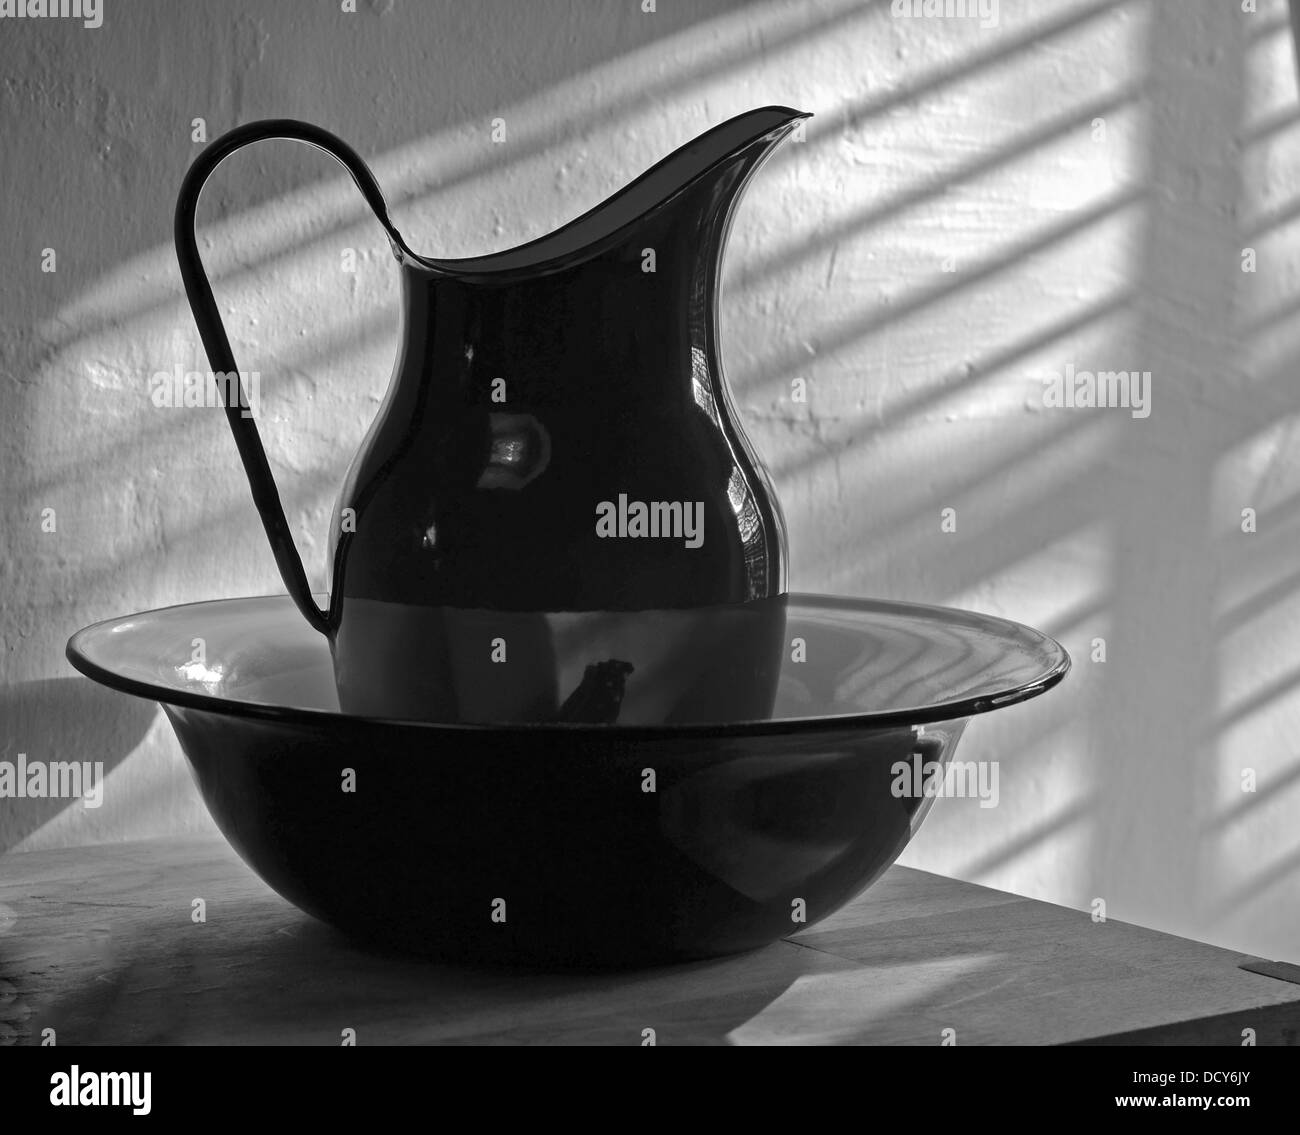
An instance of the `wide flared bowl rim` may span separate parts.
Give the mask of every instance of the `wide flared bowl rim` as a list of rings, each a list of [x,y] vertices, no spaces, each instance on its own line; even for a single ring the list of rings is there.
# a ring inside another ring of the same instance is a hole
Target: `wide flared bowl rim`
[[[883,599],[841,597],[808,593],[789,593],[790,609],[912,617],[979,629],[1002,637],[1008,646],[1027,654],[1033,648],[1042,654],[1042,666],[1022,680],[978,694],[878,710],[725,721],[629,725],[556,722],[485,723],[439,722],[349,714],[337,710],[277,704],[197,691],[145,680],[115,670],[92,657],[94,644],[136,620],[171,612],[262,602],[289,610],[293,603],[287,595],[260,595],[176,604],[99,621],[77,631],[67,642],[66,657],[77,671],[108,688],[173,707],[244,719],[330,728],[347,725],[453,733],[532,734],[595,734],[618,739],[727,738],[896,728],[968,718],[1032,699],[1059,684],[1072,666],[1069,654],[1056,639],[1027,625],[1004,618],[957,608]]]

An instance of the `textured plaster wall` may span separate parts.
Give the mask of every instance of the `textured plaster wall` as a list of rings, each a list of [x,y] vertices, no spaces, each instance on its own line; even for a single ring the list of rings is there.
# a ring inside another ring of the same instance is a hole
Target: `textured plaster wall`
[[[371,162],[413,246],[450,257],[501,249],[551,230],[708,126],[751,106],[780,102],[816,112],[805,142],[785,147],[746,197],[730,246],[723,303],[725,359],[749,432],[769,462],[788,512],[795,588],[964,605],[1038,624],[1066,642],[1077,669],[1057,693],[973,724],[962,755],[1000,762],[1000,805],[941,800],[904,861],[1082,908],[1103,897],[1109,915],[1300,962],[1300,385],[1299,110],[1285,9],[1267,0],[1251,15],[1234,0],[1001,0],[997,21],[893,18],[888,2],[659,2],[648,15],[637,0],[428,2],[290,2],[105,0],[102,28],[49,19],[0,25],[0,668],[0,758],[103,760],[109,770],[103,807],[0,799],[0,849],[103,842],[209,825],[165,722],[153,707],[97,691],[62,661],[66,635],[88,621],[163,604],[281,589],[220,411],[153,407],[147,378],[176,365],[205,368],[170,249],[170,214],[200,116],[211,136],[256,117],[305,117],[349,139]],[[381,234],[343,173],[324,155],[276,142],[230,159],[205,196],[203,237],[237,358],[263,375],[262,433],[313,581],[323,588],[327,515],[348,459],[378,404],[395,351],[395,271]],[[1152,371],[1152,414],[1044,407],[1042,377],[1066,367]],[[956,509],[956,532],[940,531],[943,508]],[[1242,508],[1256,509],[1256,532],[1242,532]]]

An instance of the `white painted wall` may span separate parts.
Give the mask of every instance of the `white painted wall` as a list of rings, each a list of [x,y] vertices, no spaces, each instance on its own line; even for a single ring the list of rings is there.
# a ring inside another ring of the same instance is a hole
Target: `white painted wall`
[[[169,243],[174,193],[193,154],[190,119],[202,115],[212,135],[256,117],[306,117],[350,140],[371,162],[414,246],[449,257],[498,250],[551,230],[708,126],[752,106],[781,102],[817,112],[805,144],[786,146],[747,196],[731,245],[724,302],[726,360],[749,430],[771,465],[790,519],[795,587],[964,605],[1037,624],[1062,638],[1077,660],[1069,683],[1045,699],[980,720],[968,731],[963,756],[1001,761],[1001,805],[941,801],[904,861],[1081,908],[1104,897],[1108,915],[1300,962],[1300,381],[1300,115],[1285,9],[1271,0],[1249,15],[1236,0],[1002,0],[995,28],[960,19],[894,19],[885,0],[731,3],[663,0],[647,15],[636,0],[362,1],[355,15],[320,2],[104,0],[104,26],[93,31],[56,19],[0,27],[0,201],[0,486],[0,758],[103,759],[111,765],[106,804],[95,812],[0,800],[0,848],[109,841],[208,825],[167,726],[155,710],[74,680],[61,655],[67,634],[91,620],[168,603],[281,589],[220,412],[153,408],[147,377],[177,364],[204,367]],[[238,359],[265,376],[263,434],[313,579],[323,587],[326,524],[335,489],[383,389],[395,347],[395,275],[380,233],[342,172],[323,155],[277,143],[232,158],[206,195],[204,236]],[[1152,415],[1044,408],[1041,376],[1066,367],[1152,371]],[[808,404],[790,401],[792,378],[808,379]],[[957,509],[957,533],[939,532],[943,507]],[[506,119],[507,143],[491,144],[489,121]],[[361,254],[355,275],[339,269],[347,247]],[[42,249],[56,249],[57,272],[41,272]],[[1257,509],[1258,532],[1240,531],[1246,507]],[[1242,248],[1255,248],[1257,271],[1242,272]]]

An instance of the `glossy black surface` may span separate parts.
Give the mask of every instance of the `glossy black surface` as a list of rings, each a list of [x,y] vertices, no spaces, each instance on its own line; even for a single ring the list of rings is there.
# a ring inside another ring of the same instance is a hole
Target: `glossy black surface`
[[[418,606],[529,611],[641,610],[714,606],[767,598],[785,592],[785,532],[776,497],[733,411],[720,363],[717,318],[720,261],[735,202],[756,168],[798,116],[796,111],[756,111],[698,140],[592,213],[525,250],[470,261],[404,262],[402,350],[390,391],[343,487],[338,510],[355,509],[355,533],[335,517],[335,590],[346,599],[357,597]],[[662,502],[691,511],[696,523],[676,536],[608,536],[599,531],[597,511],[604,501],[617,510],[623,499],[632,514],[637,503]]]
[[[296,906],[346,931],[401,949],[459,960],[564,967],[639,965],[724,954],[762,946],[824,918],[878,877],[901,852],[933,800],[891,795],[894,762],[911,760],[919,745],[910,728],[760,737],[645,739],[587,732],[533,734],[528,740],[489,730],[436,738],[416,726],[376,725],[346,719],[330,727],[249,719],[166,706],[209,810],[232,845],[265,881]],[[926,760],[947,761],[963,722],[937,724],[919,748]],[[355,773],[355,793],[341,791],[345,768]],[[493,922],[493,903],[505,899],[505,922]],[[803,900],[807,923],[793,921],[796,900]],[[642,791],[652,770],[656,791]]]
[[[754,605],[730,655],[716,642],[712,653],[721,666],[753,667],[756,642],[780,641],[787,560],[785,527],[776,495],[735,414],[719,358],[718,303],[721,259],[737,201],[768,154],[804,114],[771,106],[731,119],[678,150],[610,199],[554,233],[516,249],[467,260],[438,260],[413,254],[388,218],[377,183],[355,151],[316,126],[285,120],[250,124],[214,141],[187,175],[176,211],[176,243],[186,288],[212,367],[225,373],[238,371],[194,242],[195,211],[203,183],[224,157],[255,140],[279,137],[309,142],[345,164],[388,233],[402,276],[402,344],[388,393],[342,485],[329,535],[333,580],[327,613],[312,601],[254,423],[233,405],[226,412],[285,584],[312,626],[331,636],[345,708],[357,713],[443,721],[485,720],[454,675],[481,668],[495,634],[481,641],[439,632],[494,611],[520,613],[518,646],[534,660],[496,673],[498,720],[553,718],[577,687],[570,681],[554,700],[549,691],[561,665],[550,657],[549,624],[565,612],[600,612],[601,644],[582,649],[581,663],[645,682],[648,649],[646,628],[658,612]],[[774,690],[758,682],[738,709],[750,717],[766,714]],[[679,702],[668,720],[689,719],[689,702]],[[679,635],[685,652],[699,644],[701,633]],[[774,676],[775,659],[759,659],[757,668]],[[702,614],[702,627],[728,617]]]
[[[194,241],[194,219],[202,184],[225,156],[258,139],[293,138],[323,148],[347,166],[390,236],[403,280],[402,345],[388,396],[339,496],[339,509],[355,509],[355,525],[336,515],[335,595],[454,607],[530,610],[650,609],[740,602],[784,592],[784,528],[766,477],[733,414],[718,356],[717,303],[721,256],[735,205],[753,172],[802,114],[785,108],[764,108],[726,122],[670,156],[614,197],[557,232],[517,249],[464,261],[426,259],[411,252],[390,222],[373,176],[352,149],[316,126],[287,120],[249,124],[217,140],[196,162],[181,189],[175,237],[186,288],[214,371],[237,371]],[[603,539],[596,534],[596,506],[631,501],[700,504],[703,542],[694,549],[679,539]],[[291,594],[304,606],[310,602],[254,426],[236,407],[227,413]]]
[[[454,723],[583,722],[629,725],[763,719],[772,712],[785,644],[786,595],[737,604],[651,611],[528,612],[434,608],[384,603],[357,597],[348,600],[332,647],[340,707],[349,714]],[[375,658],[409,660],[403,665],[375,666]]]
[[[1070,661],[1059,643],[1019,624],[965,612],[903,604],[791,596],[776,699],[766,718],[676,725],[440,724],[363,719],[340,713],[328,644],[305,625],[286,596],[195,604],[116,619],[81,631],[69,643],[68,656],[81,671],[113,688],[162,701],[217,824],[249,864],[288,900],[349,932],[436,956],[543,966],[631,965],[719,954],[760,946],[822,919],[873,881],[896,858],[933,801],[892,791],[897,761],[948,761],[968,716],[1035,696],[1062,680]],[[505,922],[492,921],[496,899],[505,899]],[[194,658],[195,637],[207,646],[202,661]],[[793,921],[798,899],[808,922]],[[342,791],[351,769],[356,791]]]

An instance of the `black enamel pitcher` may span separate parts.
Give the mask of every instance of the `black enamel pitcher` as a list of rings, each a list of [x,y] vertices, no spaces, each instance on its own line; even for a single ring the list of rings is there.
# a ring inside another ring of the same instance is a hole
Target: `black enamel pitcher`
[[[389,391],[343,483],[331,530],[332,585],[326,610],[314,601],[255,424],[239,400],[227,400],[227,416],[284,584],[305,618],[331,642],[341,709],[366,716],[465,722],[676,723],[761,718],[770,713],[784,639],[787,552],[784,522],[770,479],[738,422],[719,359],[718,302],[721,258],[738,199],[767,156],[806,114],[770,106],[732,118],[681,148],[593,210],[538,240],[492,255],[450,261],[417,256],[394,227],[374,175],[351,148],[321,128],[288,119],[250,123],[216,140],[195,161],[180,190],[174,233],[184,285],[211,365],[238,392],[238,370],[195,244],[195,212],[204,181],[225,157],[251,142],[279,137],[315,145],[343,163],[387,233],[401,273],[402,335]]]

